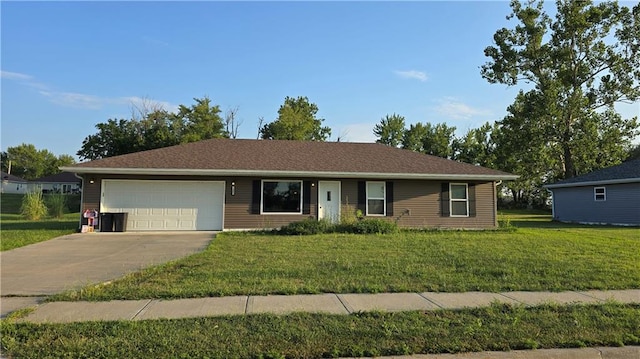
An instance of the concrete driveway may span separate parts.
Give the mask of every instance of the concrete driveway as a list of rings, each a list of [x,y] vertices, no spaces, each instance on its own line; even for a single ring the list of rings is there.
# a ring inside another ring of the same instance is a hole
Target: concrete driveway
[[[159,264],[186,256],[203,250],[214,236],[215,232],[174,232],[170,233],[87,233],[70,235],[0,253],[0,296],[44,296],[54,294],[65,290],[81,288],[89,284],[105,282],[152,265]]]

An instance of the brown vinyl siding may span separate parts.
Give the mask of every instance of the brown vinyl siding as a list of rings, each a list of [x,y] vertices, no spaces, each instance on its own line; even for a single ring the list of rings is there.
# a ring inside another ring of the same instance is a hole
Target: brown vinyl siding
[[[441,211],[441,181],[395,180],[393,190],[394,202],[393,216],[387,217],[373,216],[367,217],[397,221],[400,227],[417,228],[431,227],[442,228],[493,228],[497,226],[496,215],[495,189],[493,182],[467,182],[475,184],[475,197],[476,215],[472,217],[443,217]],[[343,211],[347,202],[353,210],[356,210],[358,193],[357,180],[342,180],[342,191]],[[456,183],[468,183],[466,182],[456,181]]]
[[[309,217],[317,217],[317,181],[314,180],[315,185],[311,187],[311,197],[310,214],[252,214],[253,190],[253,181],[266,179],[289,180],[309,180],[298,178],[235,178],[236,187],[235,196],[231,196],[230,181],[227,183],[225,211],[225,218],[224,229],[263,229],[277,228],[294,221],[299,221]]]
[[[100,205],[100,198],[101,192],[100,179],[95,176],[85,176],[83,183],[83,202],[81,205],[81,214],[88,209],[91,210],[95,209],[99,211]],[[90,182],[90,178],[94,178],[94,182],[92,185]]]
[[[317,218],[317,189],[318,179],[299,178],[219,177],[193,176],[104,175],[89,175],[85,176],[82,210],[91,209],[100,209],[101,181],[105,179],[144,180],[156,179],[171,180],[225,181],[224,229],[258,229],[277,228],[288,223],[311,217]],[[475,182],[475,197],[476,215],[471,217],[443,217],[441,211],[441,195],[442,181],[402,180],[394,180],[393,191],[394,202],[393,207],[393,216],[382,217],[378,216],[369,217],[398,222],[400,227],[427,228],[492,228],[496,226],[496,217],[495,188],[493,182]],[[292,180],[312,180],[310,214],[291,215],[269,214],[252,214],[253,181],[265,179]],[[343,179],[341,183],[342,211],[347,210],[347,205],[355,212],[358,202],[358,179]],[[235,195],[231,195],[231,182],[235,182]],[[91,185],[88,178],[92,178],[96,181]],[[321,179],[325,180],[340,180],[338,179]]]

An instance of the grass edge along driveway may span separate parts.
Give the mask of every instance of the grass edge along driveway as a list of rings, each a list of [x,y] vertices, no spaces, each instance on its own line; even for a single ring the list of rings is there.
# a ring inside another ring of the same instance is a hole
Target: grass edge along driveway
[[[362,235],[334,234],[311,236],[279,236],[248,233],[223,233],[216,238],[205,251],[186,258],[129,275],[106,285],[92,286],[55,296],[50,300],[108,300],[117,299],[184,298],[237,295],[340,293],[413,292],[431,291],[442,292],[484,291],[489,292],[516,291],[554,291],[600,289],[634,289],[640,285],[640,231],[633,228],[622,228],[558,225],[533,221],[530,228],[519,228],[513,231],[406,231],[391,235]]]

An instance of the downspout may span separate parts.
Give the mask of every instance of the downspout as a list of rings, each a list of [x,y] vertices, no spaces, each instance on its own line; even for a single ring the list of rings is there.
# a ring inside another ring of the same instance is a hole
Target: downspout
[[[500,181],[494,182],[494,188],[493,186],[494,194],[493,192],[494,200],[494,225],[495,227],[499,227],[498,214],[498,210],[497,206],[498,202],[498,186],[503,183],[501,179]]]
[[[553,190],[547,188],[547,190],[550,194],[551,192],[552,209],[552,220],[555,220],[555,199]]]
[[[79,232],[82,227],[83,210],[84,200],[84,193],[85,189],[84,178],[80,176],[79,177],[77,173],[73,173],[75,177],[81,180],[81,203],[79,221],[78,230]]]

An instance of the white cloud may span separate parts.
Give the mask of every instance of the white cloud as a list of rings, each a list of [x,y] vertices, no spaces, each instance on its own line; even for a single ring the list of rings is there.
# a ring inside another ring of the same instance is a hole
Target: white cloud
[[[428,80],[428,77],[426,73],[421,71],[413,70],[401,71],[397,70],[393,72],[399,76],[403,78],[410,79],[415,79],[424,82]]]
[[[336,126],[332,131],[333,137],[337,139],[339,137],[341,142],[350,142],[371,143],[376,141],[376,137],[373,133],[373,129],[376,123],[355,123],[353,124],[348,124],[340,126]]]
[[[131,97],[122,97],[114,99],[113,103],[129,105],[139,109],[162,109],[171,112],[177,112],[178,106],[165,101],[158,101],[145,97],[129,96]]]
[[[475,116],[486,116],[491,115],[491,111],[485,109],[477,108],[472,107],[453,97],[446,97],[436,101],[439,103],[435,108],[435,111],[440,114],[446,117],[451,119],[458,120],[468,119]]]
[[[25,74],[14,72],[4,71],[0,71],[0,77],[4,79],[14,80],[27,81],[32,79],[32,76]]]
[[[172,112],[177,111],[178,106],[165,101],[159,101],[135,96],[113,97],[103,97],[87,94],[73,92],[57,91],[45,84],[35,81],[34,77],[30,75],[21,73],[5,71],[0,71],[0,77],[4,79],[18,81],[24,85],[35,89],[52,103],[62,106],[68,107],[97,110],[109,105],[126,105],[133,108],[162,109]]]
[[[88,109],[101,109],[104,103],[104,100],[96,96],[78,93],[65,92],[43,91],[39,91],[39,93],[48,98],[50,102],[63,106],[70,107]]]

